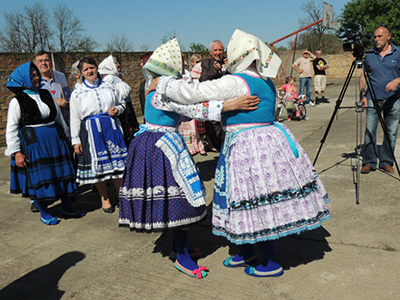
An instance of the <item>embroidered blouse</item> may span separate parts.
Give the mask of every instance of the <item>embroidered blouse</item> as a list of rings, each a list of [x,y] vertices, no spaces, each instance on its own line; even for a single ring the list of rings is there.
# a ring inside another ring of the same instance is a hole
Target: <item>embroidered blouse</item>
[[[85,81],[72,93],[70,101],[70,121],[71,139],[72,145],[81,144],[80,136],[80,131],[81,123],[85,117],[91,116],[107,112],[113,107],[117,108],[119,112],[118,115],[122,113],[124,109],[121,103],[121,97],[119,92],[116,87],[106,82],[105,82],[98,79],[94,82]]]
[[[209,99],[217,99],[220,101],[228,101],[244,95],[250,95],[250,91],[245,81],[241,77],[233,75],[226,75],[218,79],[199,83],[195,81],[190,81],[186,82],[182,80],[177,80],[171,76],[162,76],[157,87],[157,93],[164,96],[168,101],[176,101],[183,104],[189,104],[189,103],[206,101]],[[235,132],[254,125],[249,124],[239,124],[225,129]],[[261,78],[255,69],[249,66],[248,70],[241,72],[255,78]]]

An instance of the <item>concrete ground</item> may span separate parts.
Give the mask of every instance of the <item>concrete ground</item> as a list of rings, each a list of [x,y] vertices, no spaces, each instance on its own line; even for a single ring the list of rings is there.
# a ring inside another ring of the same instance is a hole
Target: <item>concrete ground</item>
[[[352,108],[342,108],[335,119],[319,156],[316,167],[331,199],[330,208],[332,219],[324,223],[322,228],[297,236],[287,237],[277,242],[278,255],[285,271],[284,275],[278,278],[254,278],[245,274],[242,268],[228,269],[222,265],[222,261],[237,249],[225,240],[212,235],[210,224],[211,208],[207,220],[190,229],[190,246],[201,248],[206,255],[198,261],[210,269],[208,276],[201,280],[191,278],[175,270],[169,258],[171,235],[158,233],[151,234],[131,232],[128,228],[118,228],[118,212],[111,215],[103,213],[98,195],[86,187],[81,187],[81,196],[73,205],[88,214],[82,219],[63,219],[57,226],[45,226],[39,220],[39,215],[29,212],[29,202],[17,195],[9,195],[9,158],[0,155],[0,224],[1,228],[0,259],[0,299],[77,299],[81,300],[110,299],[283,299],[291,300],[329,299],[400,299],[400,226],[399,217],[400,183],[398,174],[387,174],[379,170],[361,176],[360,205],[355,205],[355,186],[353,180],[352,159],[356,145],[356,114]],[[328,80],[327,95],[332,102],[308,108],[309,121],[284,122],[290,127],[313,161],[316,154],[344,81]],[[209,152],[206,157],[195,156],[208,191],[208,204],[212,201],[213,178],[217,155]],[[347,107],[354,104],[354,84],[351,83],[340,107]],[[55,202],[50,210],[56,215],[61,216],[60,202]],[[400,146],[398,140],[396,156],[400,161]]]

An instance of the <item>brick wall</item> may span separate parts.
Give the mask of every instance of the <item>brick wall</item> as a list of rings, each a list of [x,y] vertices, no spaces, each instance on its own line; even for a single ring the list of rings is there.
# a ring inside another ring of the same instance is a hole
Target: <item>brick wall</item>
[[[7,117],[8,104],[14,94],[7,89],[6,85],[8,77],[13,70],[20,65],[32,59],[33,54],[27,53],[0,53],[0,147],[5,146],[5,133]],[[124,80],[130,85],[133,90],[131,97],[133,106],[137,114],[141,116],[141,112],[139,100],[139,91],[140,83],[144,78],[141,71],[140,60],[141,52],[136,52],[134,53],[122,53],[118,54],[122,63],[123,72],[125,75]],[[71,65],[76,61],[87,55],[83,53],[54,53],[54,61],[56,69],[65,73],[69,83],[71,90],[74,82],[70,77],[69,79]],[[100,53],[93,53],[87,54],[94,58],[98,64],[105,58],[111,54],[102,52]]]
[[[20,65],[32,59],[33,55],[28,53],[0,53],[0,147],[5,146],[5,132],[7,117],[8,102],[12,99],[13,95],[6,87],[8,77],[13,70]],[[140,83],[143,79],[140,64],[140,57],[143,52],[136,52],[132,53],[119,53],[122,64],[123,72],[125,75],[124,79],[131,87],[133,91],[131,97],[133,106],[137,115],[141,115],[139,99],[139,91]],[[331,78],[345,78],[347,74],[353,59],[352,54],[348,52],[344,52],[339,54],[323,56],[330,66],[327,72],[327,76]],[[73,80],[69,78],[71,65],[77,60],[85,56],[85,53],[54,53],[54,60],[56,69],[65,73],[71,89],[73,85]],[[111,53],[103,52],[95,52],[95,53],[86,54],[92,56],[98,64]],[[286,68],[286,75],[290,74],[291,59]],[[280,57],[284,60],[287,58],[283,52]],[[296,53],[300,56],[300,51]]]

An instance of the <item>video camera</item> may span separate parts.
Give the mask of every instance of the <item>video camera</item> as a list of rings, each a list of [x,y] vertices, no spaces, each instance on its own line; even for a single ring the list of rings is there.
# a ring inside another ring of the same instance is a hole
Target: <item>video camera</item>
[[[363,34],[359,32],[355,33],[349,30],[348,31],[339,37],[340,38],[344,40],[343,45],[343,50],[346,51],[351,51],[353,52],[353,56],[357,59],[362,59],[364,55],[364,48],[372,46],[371,45],[371,35],[369,34],[363,35]]]

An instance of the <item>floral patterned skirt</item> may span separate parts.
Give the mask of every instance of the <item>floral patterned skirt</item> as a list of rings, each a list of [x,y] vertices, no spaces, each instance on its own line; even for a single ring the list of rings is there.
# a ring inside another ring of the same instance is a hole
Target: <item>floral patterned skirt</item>
[[[244,130],[235,134],[227,133],[216,171],[212,222],[214,234],[225,237],[230,241],[237,244],[254,243],[270,240],[274,240],[288,235],[310,230],[321,226],[321,222],[331,217],[326,205],[329,201],[327,194],[310,160],[304,150],[285,125],[277,123],[278,125],[263,126]]]
[[[206,215],[206,206],[193,207],[188,201],[183,190],[175,180],[171,164],[168,158],[160,148],[156,146],[157,141],[166,133],[160,132],[152,132],[146,131],[138,136],[131,142],[128,153],[126,168],[122,180],[119,196],[119,224],[137,230],[154,231],[188,225],[202,220]]]

